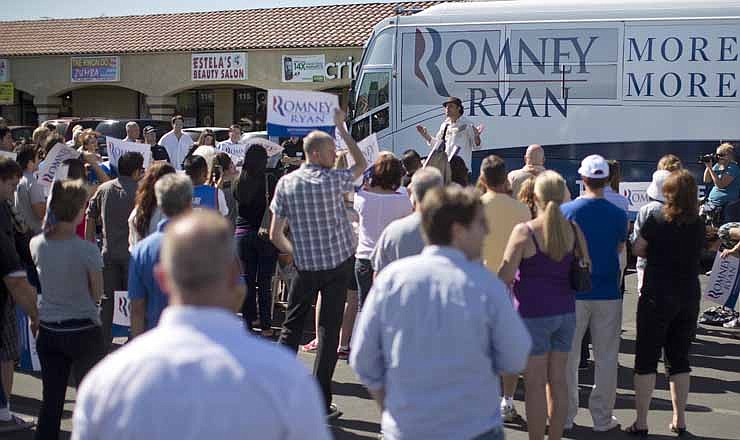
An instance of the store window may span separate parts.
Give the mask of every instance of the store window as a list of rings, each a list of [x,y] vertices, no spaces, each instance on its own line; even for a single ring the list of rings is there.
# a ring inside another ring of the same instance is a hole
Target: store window
[[[241,125],[243,131],[261,131],[266,130],[266,119],[267,91],[254,88],[234,89],[234,120]]]
[[[209,127],[214,125],[214,95],[213,90],[188,90],[177,95],[177,114],[182,115],[184,119],[184,125],[187,127],[193,127],[197,126],[204,127]]]
[[[10,125],[29,125],[33,126],[38,124],[38,117],[35,106],[33,102],[33,96],[25,92],[16,90],[15,95],[14,104],[0,106],[0,116],[6,119]]]

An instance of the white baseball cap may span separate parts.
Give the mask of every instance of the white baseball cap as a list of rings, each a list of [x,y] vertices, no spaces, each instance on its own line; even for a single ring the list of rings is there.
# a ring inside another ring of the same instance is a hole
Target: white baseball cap
[[[580,168],[578,170],[579,174],[584,177],[597,179],[601,179],[609,177],[609,166],[606,160],[602,156],[594,154],[586,157],[582,160]]]
[[[659,170],[654,172],[652,176],[652,180],[646,191],[648,196],[653,199],[661,202],[665,202],[663,191],[663,185],[665,180],[670,174],[670,172],[666,170]]]

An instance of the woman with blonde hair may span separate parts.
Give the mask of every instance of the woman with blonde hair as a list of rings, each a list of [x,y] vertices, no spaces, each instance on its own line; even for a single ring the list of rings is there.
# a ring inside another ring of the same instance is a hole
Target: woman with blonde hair
[[[683,169],[683,165],[680,159],[676,155],[672,154],[669,154],[662,156],[658,163],[656,170],[665,170],[670,172],[677,171]]]
[[[534,200],[539,214],[532,220],[516,226],[509,240],[498,275],[504,282],[512,287],[516,306],[532,336],[533,346],[525,373],[526,394],[525,403],[529,436],[531,440],[544,438],[547,418],[550,420],[549,439],[560,439],[563,432],[568,404],[566,378],[566,367],[575,331],[575,292],[570,280],[571,267],[576,257],[590,266],[587,247],[582,233],[576,224],[568,221],[559,210],[566,196],[565,180],[555,171],[545,171],[536,177],[534,185]]]

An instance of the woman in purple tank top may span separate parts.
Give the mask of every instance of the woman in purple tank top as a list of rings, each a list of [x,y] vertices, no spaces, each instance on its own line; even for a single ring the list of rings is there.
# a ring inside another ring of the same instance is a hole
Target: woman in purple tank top
[[[561,439],[567,411],[566,365],[575,331],[575,293],[570,284],[570,268],[574,258],[578,255],[588,262],[587,249],[583,235],[578,226],[570,222],[561,214],[560,207],[566,193],[564,179],[555,171],[545,171],[536,177],[534,191],[537,216],[533,221],[516,225],[510,237],[499,272],[499,277],[512,288],[516,307],[529,329],[533,342],[533,347],[525,373],[526,392],[525,403],[528,428],[530,440],[544,439],[546,423],[549,414],[549,439]]]

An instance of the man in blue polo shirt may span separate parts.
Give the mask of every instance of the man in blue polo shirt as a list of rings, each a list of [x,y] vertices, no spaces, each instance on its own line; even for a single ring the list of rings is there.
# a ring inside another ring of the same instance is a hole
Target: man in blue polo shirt
[[[576,292],[576,334],[569,357],[567,375],[569,399],[569,405],[565,428],[571,428],[578,409],[578,369],[581,353],[581,342],[586,330],[590,330],[594,352],[595,364],[594,386],[589,399],[589,407],[596,432],[608,431],[619,426],[617,419],[612,415],[616,396],[619,345],[622,319],[622,294],[620,290],[620,271],[618,257],[627,237],[627,214],[604,198],[604,189],[609,179],[609,167],[607,161],[599,155],[592,155],[583,159],[579,172],[586,188],[585,194],[573,201],[562,205],[561,210],[566,218],[577,223],[585,235],[592,264],[592,289],[588,292]]]
[[[191,208],[193,190],[191,181],[187,176],[176,174],[169,174],[160,178],[155,185],[155,194],[157,205],[165,217],[158,225],[158,230],[137,244],[131,252],[128,281],[128,292],[131,303],[131,334],[132,338],[156,326],[162,312],[168,303],[168,299],[161,290],[154,276],[154,269],[160,258],[160,250],[164,235],[163,231],[169,220],[188,212]]]

